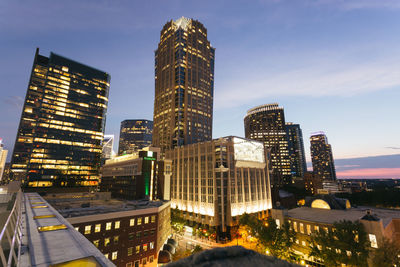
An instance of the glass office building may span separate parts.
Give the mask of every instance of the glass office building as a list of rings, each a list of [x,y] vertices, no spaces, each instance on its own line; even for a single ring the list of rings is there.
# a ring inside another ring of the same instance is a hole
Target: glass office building
[[[121,122],[119,143],[118,154],[120,155],[131,154],[139,151],[145,147],[150,146],[152,142],[153,121],[147,120],[125,120]]]
[[[289,155],[288,142],[285,126],[285,122],[284,109],[276,103],[258,106],[249,110],[248,111],[244,119],[245,133],[245,137],[251,139],[260,141],[264,143],[265,148],[269,154],[271,170],[271,182],[273,186],[281,186],[285,184],[290,183],[292,175],[291,170],[291,164]]]
[[[328,139],[323,131],[313,133],[310,137],[310,141],[311,147],[310,146],[312,160],[313,172],[324,180],[336,180],[336,174],[334,162],[331,145],[328,143]]]
[[[288,140],[288,145],[289,153],[291,164],[291,172],[294,177],[303,177],[307,170],[304,147],[302,131],[299,124],[295,124],[288,121],[285,126]]]
[[[110,81],[110,75],[104,72],[53,53],[48,57],[40,55],[37,48],[15,144],[11,164],[12,179],[20,179],[29,187],[41,187],[60,186],[64,187],[85,186],[94,186],[98,184],[100,164]]]
[[[214,63],[215,51],[207,38],[207,29],[198,21],[182,17],[176,21],[172,20],[165,24],[161,32],[158,48],[155,52],[155,91],[154,116],[153,145],[161,148],[162,152],[176,146],[211,140],[212,136],[213,95],[214,87]]]

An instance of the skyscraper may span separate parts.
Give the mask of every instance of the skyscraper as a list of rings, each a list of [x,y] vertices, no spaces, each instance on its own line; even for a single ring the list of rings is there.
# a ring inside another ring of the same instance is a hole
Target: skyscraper
[[[248,111],[244,119],[245,133],[245,138],[261,141],[264,143],[265,148],[268,152],[270,158],[271,184],[278,187],[290,182],[291,176],[291,167],[289,155],[288,144],[285,127],[284,109],[276,103],[258,106],[253,108]]]
[[[154,113],[153,145],[161,148],[163,152],[167,149],[182,145],[211,140],[212,136],[213,97],[214,79],[214,59],[215,51],[207,38],[207,29],[198,21],[182,17],[176,21],[172,20],[165,24],[161,32],[158,48],[155,52],[155,90]]]
[[[0,138],[0,183],[1,183],[3,179],[3,175],[5,168],[6,160],[8,152],[8,150],[5,150],[2,142],[2,138]]]
[[[153,121],[147,120],[125,120],[121,122],[119,145],[118,151],[118,155],[129,154],[137,152],[143,148],[151,145],[152,141]]]
[[[21,179],[25,181],[25,185],[31,187],[66,186],[89,186],[98,184],[100,163],[104,131],[109,89],[110,75],[104,72],[52,53],[47,57],[40,55],[37,48],[27,92],[12,157],[11,170],[13,179]]]
[[[304,146],[303,139],[302,131],[299,124],[295,124],[288,121],[285,126],[288,140],[288,145],[289,153],[291,164],[292,175],[298,177],[303,177],[305,172],[307,171]]]
[[[313,172],[318,175],[324,180],[336,180],[336,175],[333,157],[331,145],[328,144],[328,140],[324,132],[316,132],[310,135],[311,151],[311,156],[312,160]]]
[[[104,135],[104,137],[102,145],[102,159],[111,159],[114,155],[115,154],[113,150],[114,140],[114,135]]]

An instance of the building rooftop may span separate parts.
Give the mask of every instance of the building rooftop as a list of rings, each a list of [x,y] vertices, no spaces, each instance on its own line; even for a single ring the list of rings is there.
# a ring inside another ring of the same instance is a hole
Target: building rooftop
[[[200,267],[207,266],[222,266],[226,267],[235,266],[249,266],[282,267],[290,267],[299,266],[299,265],[290,263],[270,256],[263,255],[251,250],[246,249],[240,246],[234,246],[230,247],[223,247],[207,250],[194,254],[190,256],[168,264],[166,266],[170,267],[187,266],[196,266]]]
[[[36,193],[26,193],[23,199],[24,214],[23,224],[22,251],[18,266],[66,266],[66,264],[71,264],[68,266],[115,266],[112,262],[107,259],[94,245],[81,234],[64,218],[44,199]]]
[[[386,209],[381,209],[369,207],[360,207],[344,210],[322,209],[306,207],[300,207],[294,209],[288,210],[287,216],[293,218],[313,222],[332,224],[337,221],[346,220],[354,221],[362,219],[367,213],[367,211],[370,211],[370,214],[377,218],[382,219],[383,226],[386,227],[390,223],[392,219],[400,219],[400,210]]]
[[[99,193],[87,193],[79,195],[75,194],[55,194],[50,197],[46,197],[46,199],[63,217],[67,218],[91,215],[95,215],[116,212],[150,209],[151,208],[157,208],[167,203],[162,201],[136,200],[132,201],[126,200],[111,199],[109,192]]]

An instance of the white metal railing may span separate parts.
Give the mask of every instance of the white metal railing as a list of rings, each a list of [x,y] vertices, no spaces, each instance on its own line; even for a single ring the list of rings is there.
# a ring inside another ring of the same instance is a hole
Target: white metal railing
[[[5,267],[18,266],[20,255],[21,250],[22,228],[22,213],[23,201],[22,203],[23,194],[20,190],[16,196],[15,202],[7,220],[0,234],[0,259],[1,265]]]

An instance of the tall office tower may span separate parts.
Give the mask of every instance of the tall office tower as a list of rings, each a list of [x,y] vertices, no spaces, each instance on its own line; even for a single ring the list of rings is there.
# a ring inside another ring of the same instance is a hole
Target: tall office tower
[[[8,150],[5,150],[2,142],[2,138],[0,138],[0,183],[1,183],[3,179],[3,175],[5,168],[6,160],[8,152]]]
[[[207,38],[207,29],[198,21],[182,17],[176,21],[172,20],[165,24],[161,32],[159,47],[155,52],[155,90],[154,115],[153,146],[162,148],[162,152],[176,146],[211,140],[212,136],[213,97],[214,81],[214,61],[215,51]]]
[[[190,221],[207,225],[215,230],[217,234],[217,240],[231,238],[236,231],[240,215],[247,213],[252,213],[262,217],[267,216],[267,211],[272,207],[270,187],[266,156],[262,142],[230,136],[209,141],[182,146],[166,151],[166,158],[172,160],[171,195],[171,207],[180,210],[183,218]]]
[[[291,178],[291,167],[288,146],[288,140],[286,135],[284,111],[283,107],[279,107],[277,103],[258,106],[250,109],[244,119],[245,133],[245,137],[251,139],[261,141],[263,142],[266,149],[269,154],[270,162],[271,181],[272,185],[279,187],[290,182]]]
[[[109,89],[110,75],[104,72],[52,53],[47,57],[40,55],[38,48],[36,53],[14,148],[11,165],[12,179],[22,179],[27,187],[70,186],[93,186],[98,184],[101,156]]]
[[[324,132],[316,132],[311,134],[310,138],[311,148],[311,156],[312,160],[313,172],[319,176],[324,180],[336,180],[336,175],[333,157],[331,145],[328,144],[328,140]]]
[[[299,124],[294,124],[288,121],[285,126],[286,128],[286,132],[288,140],[288,144],[289,154],[291,162],[292,175],[296,177],[303,177],[305,172],[307,171],[304,146],[303,139],[302,131]]]
[[[114,143],[114,135],[104,135],[104,137],[102,145],[102,159],[111,159],[114,155],[113,147]]]
[[[118,152],[119,155],[130,154],[137,152],[143,148],[151,145],[152,143],[153,121],[147,120],[125,120],[121,122],[119,145]]]

